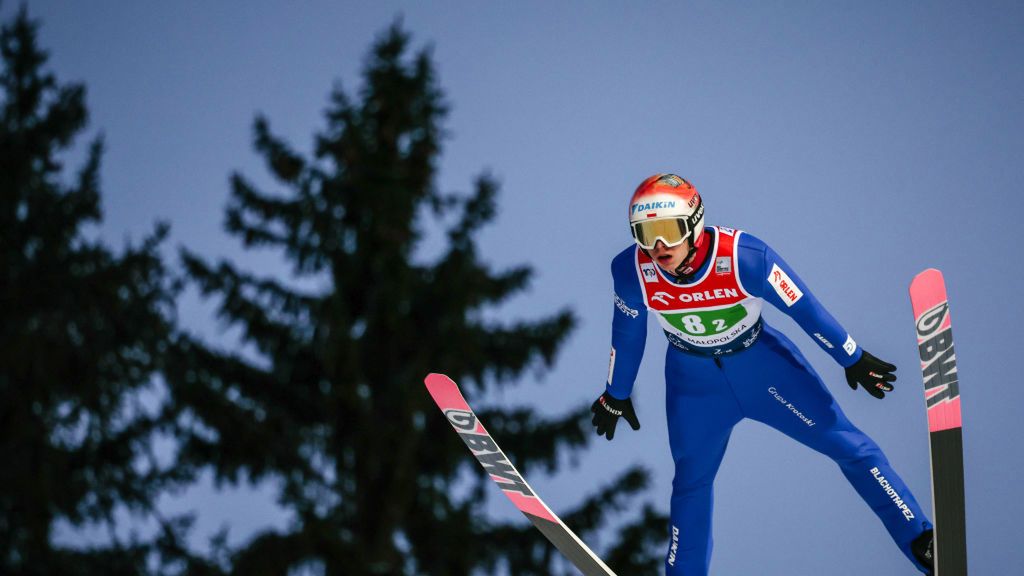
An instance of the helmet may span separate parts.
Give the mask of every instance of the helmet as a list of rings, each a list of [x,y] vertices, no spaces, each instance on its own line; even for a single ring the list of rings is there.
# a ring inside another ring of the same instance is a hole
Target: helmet
[[[702,238],[704,225],[704,209],[701,198],[696,189],[686,180],[674,174],[656,174],[643,181],[637,188],[630,201],[629,218],[632,235],[641,248],[647,250],[653,249],[657,241],[660,240],[668,247],[676,246],[690,239],[690,251],[687,255],[686,260],[694,253]]]

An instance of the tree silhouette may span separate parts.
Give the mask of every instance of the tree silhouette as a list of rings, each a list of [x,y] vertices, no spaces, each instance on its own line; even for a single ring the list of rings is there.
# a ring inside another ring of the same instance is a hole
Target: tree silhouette
[[[0,303],[0,491],[0,574],[141,574],[161,564],[160,549],[176,545],[185,525],[160,518],[153,506],[158,493],[183,478],[156,457],[152,441],[167,423],[151,386],[171,330],[174,292],[157,250],[168,229],[161,225],[138,245],[127,245],[119,256],[86,235],[82,229],[101,220],[99,176],[102,142],[96,137],[89,146],[84,163],[71,179],[65,176],[61,158],[86,125],[85,88],[79,84],[59,84],[53,74],[44,69],[48,55],[36,45],[37,27],[23,7],[0,31]],[[107,544],[75,547],[54,544],[56,523],[109,529]],[[163,528],[150,538],[118,536],[116,514],[124,512],[157,518]]]
[[[481,501],[493,488],[427,396],[421,380],[430,371],[444,372],[460,382],[470,397],[486,397],[487,391],[513,383],[527,369],[549,367],[576,322],[567,309],[536,320],[493,321],[498,305],[528,287],[532,270],[526,266],[494,271],[478,254],[473,236],[496,215],[497,184],[491,176],[480,176],[467,196],[437,191],[435,177],[447,109],[428,50],[410,53],[409,36],[397,22],[377,39],[363,68],[363,85],[354,99],[338,86],[331,93],[325,128],[316,135],[313,156],[307,159],[274,134],[263,116],[254,121],[254,145],[282,192],[266,193],[241,174],[234,174],[225,227],[247,247],[280,250],[304,286],[319,284],[319,291],[247,272],[226,261],[213,263],[186,249],[181,255],[188,274],[204,295],[217,299],[220,319],[237,329],[256,358],[180,333],[171,354],[166,374],[179,412],[187,415],[188,431],[180,436],[179,467],[192,473],[210,468],[219,482],[275,480],[280,504],[294,515],[286,530],[265,530],[234,552],[232,574],[283,574],[299,569],[328,574],[489,574],[503,566],[515,574],[554,574],[567,569],[547,542],[527,522],[497,523],[485,517]],[[581,449],[590,436],[587,406],[555,418],[544,418],[525,407],[477,410],[521,472],[557,470],[560,456]],[[591,533],[646,485],[647,475],[638,468],[610,481],[564,516],[581,535]],[[665,518],[648,509],[611,549],[615,562],[630,574],[656,573],[662,560],[648,546],[665,531]],[[443,228],[444,247],[437,259],[416,258],[430,225]]]

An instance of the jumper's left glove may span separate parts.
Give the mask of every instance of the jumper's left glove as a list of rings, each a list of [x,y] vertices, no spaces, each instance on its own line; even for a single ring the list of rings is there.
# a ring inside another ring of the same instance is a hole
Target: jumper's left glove
[[[623,416],[634,430],[639,430],[640,424],[633,407],[631,400],[627,398],[622,400],[616,399],[605,391],[592,405],[591,410],[594,414],[592,422],[596,429],[598,435],[606,435],[608,440],[612,440],[618,419]]]
[[[893,391],[894,387],[891,383],[896,380],[896,375],[892,373],[896,370],[896,366],[876,358],[865,350],[862,350],[862,356],[857,362],[845,369],[848,384],[854,391],[859,383],[869,394],[879,399],[884,398],[885,393]]]

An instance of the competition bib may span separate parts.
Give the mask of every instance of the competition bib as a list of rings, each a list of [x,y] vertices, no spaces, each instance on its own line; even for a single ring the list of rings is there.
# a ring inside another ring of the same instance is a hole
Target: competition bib
[[[638,248],[636,252],[636,265],[646,305],[656,316],[671,343],[685,350],[706,354],[723,354],[747,347],[755,342],[760,330],[761,299],[751,296],[743,287],[739,279],[735,253],[741,231],[716,226],[709,228],[716,238],[715,247],[708,256],[710,263],[702,276],[691,284],[677,284],[646,254]]]

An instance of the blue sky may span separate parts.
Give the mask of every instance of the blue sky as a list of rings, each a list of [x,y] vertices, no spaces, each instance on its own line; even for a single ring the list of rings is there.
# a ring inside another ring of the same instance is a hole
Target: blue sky
[[[498,221],[481,234],[481,252],[497,267],[529,263],[538,272],[531,290],[494,314],[503,318],[537,317],[569,304],[582,319],[553,371],[492,398],[471,400],[530,404],[552,414],[590,401],[603,389],[612,309],[609,259],[630,242],[625,206],[635,185],[653,172],[677,172],[692,181],[704,196],[709,222],[752,231],[779,251],[865,349],[900,366],[896,393],[881,402],[846,387],[842,372],[787,318],[771,309],[766,318],[793,338],[820,372],[849,417],[878,442],[926,508],[930,510],[926,425],[907,285],[926,266],[943,269],[949,289],[963,398],[970,563],[975,573],[1024,573],[1024,554],[1016,541],[1024,505],[1016,490],[1024,465],[1015,430],[1023,414],[1016,397],[1022,380],[1013,360],[1024,315],[1011,290],[1021,285],[1024,100],[1024,6],[1010,2],[703,2],[581,3],[331,2],[87,2],[30,0],[30,14],[43,20],[41,39],[61,80],[87,83],[92,135],[102,131],[108,145],[102,174],[106,220],[98,232],[115,246],[145,233],[158,218],[172,222],[172,241],[213,257],[228,257],[267,274],[288,274],[276,255],[245,253],[221,229],[229,172],[238,169],[257,182],[270,183],[250,145],[252,118],[259,111],[298,149],[308,150],[334,82],[354,90],[363,56],[375,36],[400,14],[418,46],[430,43],[452,111],[438,183],[444,190],[467,190],[478,173],[489,169],[503,183]],[[906,562],[832,463],[757,423],[738,425],[716,484],[714,574],[908,574]],[[663,339],[653,324],[634,399],[644,428],[593,445],[572,470],[529,480],[555,511],[573,506],[580,491],[634,462],[655,473],[649,499],[666,510],[672,470],[664,422]],[[261,527],[286,522],[263,489],[218,493],[205,484],[167,503],[169,510],[201,509],[199,531],[207,534],[227,522],[235,542]],[[189,296],[180,307],[182,322],[218,342],[233,338],[211,319],[211,307]],[[498,516],[516,515],[496,491],[488,507]],[[9,18],[17,3],[0,6],[0,17]]]

